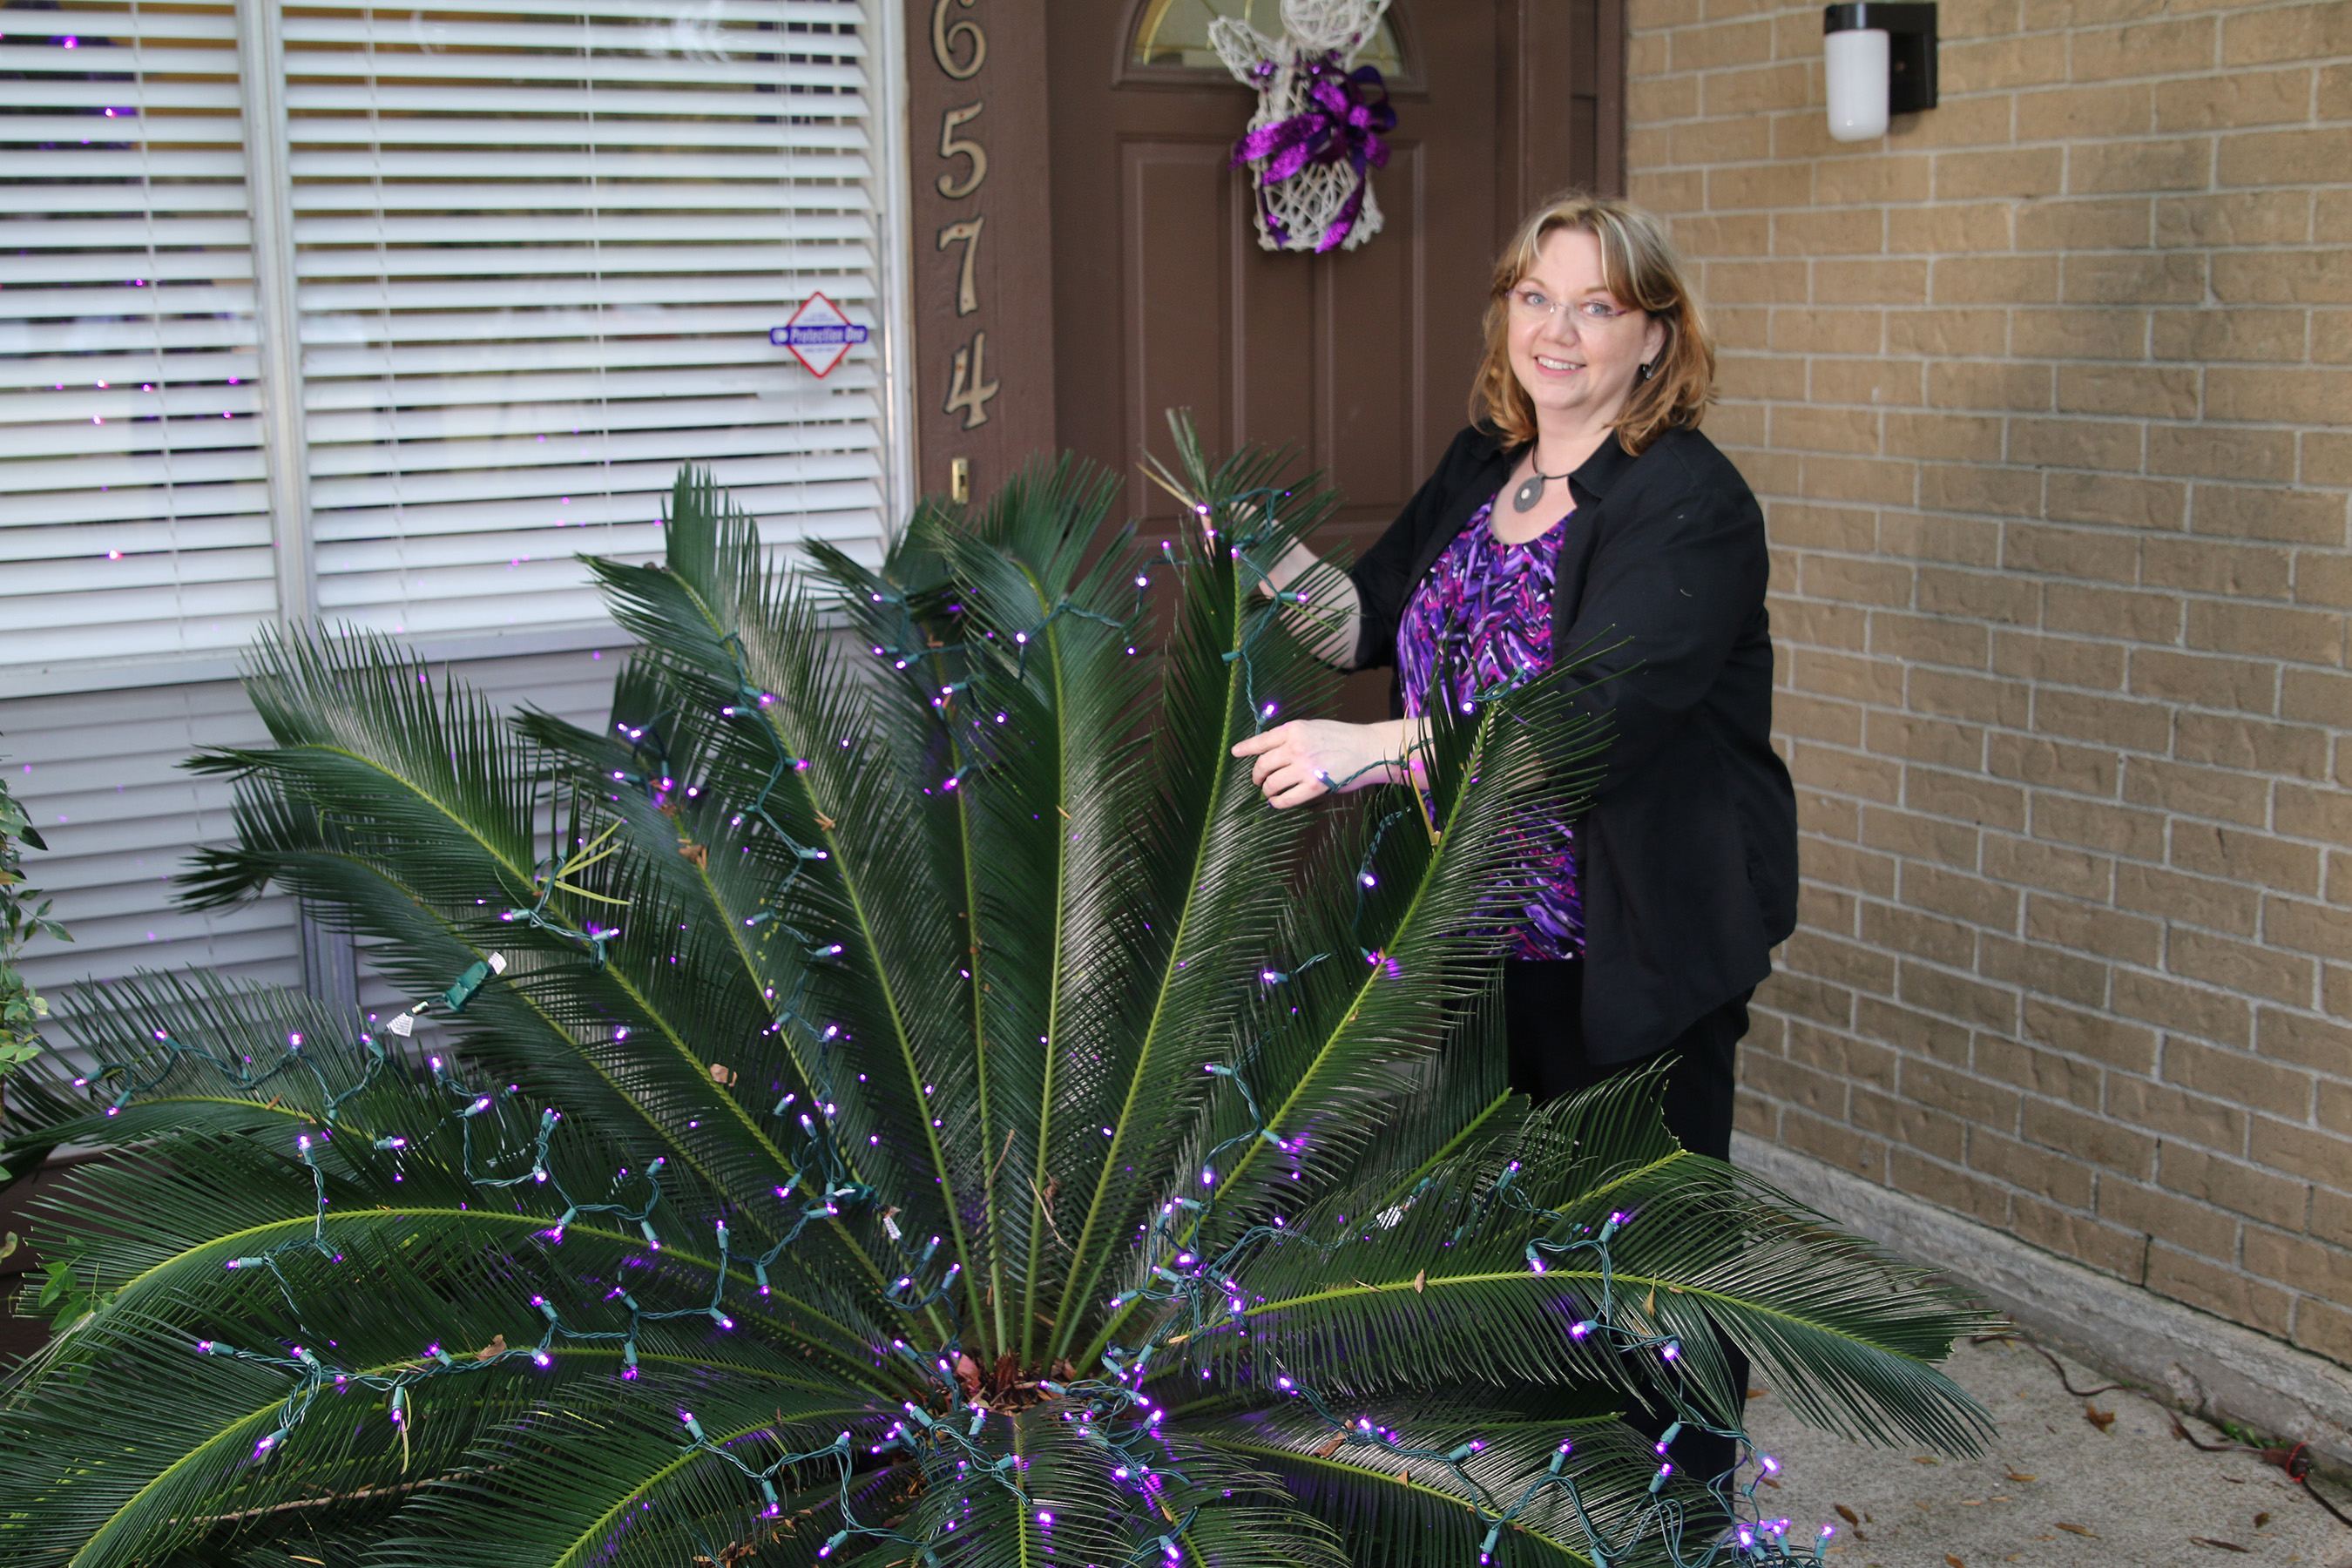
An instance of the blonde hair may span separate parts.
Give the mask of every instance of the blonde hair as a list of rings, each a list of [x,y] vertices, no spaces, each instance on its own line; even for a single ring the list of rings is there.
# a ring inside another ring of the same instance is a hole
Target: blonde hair
[[[1486,347],[1470,403],[1472,415],[1495,428],[1515,447],[1533,442],[1537,434],[1534,405],[1510,365],[1507,339],[1509,296],[1538,262],[1542,241],[1558,228],[1578,228],[1593,235],[1600,244],[1603,284],[1619,303],[1640,310],[1664,325],[1667,337],[1646,379],[1637,381],[1615,426],[1625,449],[1637,455],[1668,427],[1697,427],[1713,394],[1716,351],[1703,314],[1682,278],[1678,258],[1661,219],[1623,199],[1570,191],[1549,198],[1527,218],[1496,260],[1484,324]]]

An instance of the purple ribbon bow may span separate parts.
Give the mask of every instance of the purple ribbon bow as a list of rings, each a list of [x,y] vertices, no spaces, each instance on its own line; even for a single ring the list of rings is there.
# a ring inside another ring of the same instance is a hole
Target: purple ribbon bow
[[[1350,164],[1355,175],[1354,188],[1313,248],[1318,253],[1337,247],[1349,235],[1360,213],[1370,169],[1385,167],[1390,153],[1380,133],[1393,130],[1397,119],[1379,70],[1368,65],[1348,72],[1337,50],[1315,58],[1301,53],[1296,64],[1305,81],[1306,107],[1297,115],[1244,135],[1234,145],[1230,166],[1265,160],[1258,179],[1260,214],[1276,242],[1287,247],[1289,234],[1264,202],[1264,189],[1292,177],[1310,164]],[[1271,77],[1276,68],[1269,61],[1258,67],[1261,78]]]

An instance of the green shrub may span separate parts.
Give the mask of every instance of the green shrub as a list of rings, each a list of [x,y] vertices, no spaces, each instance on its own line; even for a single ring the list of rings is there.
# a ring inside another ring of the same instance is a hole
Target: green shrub
[[[753,523],[690,476],[675,491],[663,564],[593,563],[622,625],[640,641],[601,734],[530,710],[509,718],[380,639],[288,634],[255,653],[247,685],[276,745],[198,759],[237,784],[237,840],[191,874],[198,904],[289,889],[347,923],[416,1006],[366,1026],[299,994],[188,975],[98,986],[72,1010],[88,1082],[44,1061],[22,1079],[17,1146],[88,1140],[121,1152],[69,1177],[47,1211],[83,1310],[5,1395],[0,1549],[10,1563],[472,1565],[864,1562],[1005,1566],[1652,1562],[1709,1500],[1616,1418],[1642,1389],[1703,1424],[1738,1427],[1718,1328],[1802,1415],[1844,1432],[1965,1449],[1982,1416],[1932,1365],[1978,1319],[1920,1277],[1664,1134],[1646,1078],[1538,1113],[1505,1091],[1482,901],[1509,871],[1513,814],[1572,809],[1600,738],[1571,713],[1567,671],[1433,737],[1425,796],[1382,787],[1321,812],[1267,810],[1228,751],[1274,704],[1316,711],[1333,688],[1263,596],[1257,570],[1331,507],[1252,457],[1212,468],[1194,452],[1175,484],[1200,501],[1202,526],[1138,542],[1106,524],[1114,482],[1072,461],[1032,467],[974,516],[927,507],[878,571],[817,547],[824,599],[764,561]]]

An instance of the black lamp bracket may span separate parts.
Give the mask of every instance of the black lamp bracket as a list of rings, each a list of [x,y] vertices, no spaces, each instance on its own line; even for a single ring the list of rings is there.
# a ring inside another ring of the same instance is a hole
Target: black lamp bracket
[[[1824,6],[1824,34],[1862,29],[1882,30],[1889,34],[1889,113],[1916,112],[1937,106],[1937,5],[1931,3],[1883,3],[1879,0],[1858,0]]]

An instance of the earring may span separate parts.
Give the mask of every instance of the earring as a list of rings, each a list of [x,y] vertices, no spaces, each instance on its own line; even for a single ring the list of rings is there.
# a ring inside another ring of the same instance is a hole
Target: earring
[[[1646,382],[1654,378],[1655,372],[1654,363],[1644,363],[1639,368],[1639,376],[1641,380]]]

